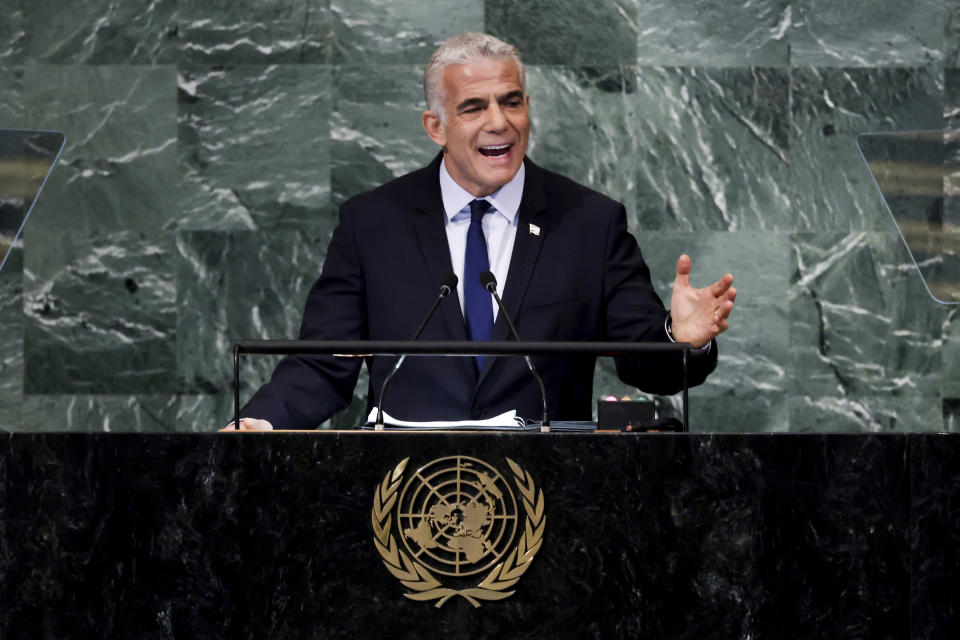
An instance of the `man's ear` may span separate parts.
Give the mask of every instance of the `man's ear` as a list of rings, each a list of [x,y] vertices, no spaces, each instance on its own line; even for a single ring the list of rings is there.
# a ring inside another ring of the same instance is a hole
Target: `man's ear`
[[[443,124],[437,114],[429,110],[423,112],[422,117],[423,127],[430,138],[438,145],[442,147],[446,145],[446,137]]]

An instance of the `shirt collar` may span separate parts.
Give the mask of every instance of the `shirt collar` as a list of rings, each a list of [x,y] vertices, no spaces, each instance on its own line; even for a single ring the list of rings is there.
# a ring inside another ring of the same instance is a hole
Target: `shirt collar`
[[[515,223],[516,217],[522,197],[525,175],[525,167],[522,163],[520,168],[512,179],[497,191],[484,199],[488,200],[498,212],[508,219],[511,223]],[[446,169],[444,159],[440,164],[439,178],[443,203],[447,221],[451,220],[472,201],[476,198],[455,182]]]

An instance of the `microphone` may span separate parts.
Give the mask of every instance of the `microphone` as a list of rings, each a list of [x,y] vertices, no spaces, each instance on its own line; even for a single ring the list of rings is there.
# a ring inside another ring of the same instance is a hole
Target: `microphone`
[[[451,273],[442,281],[438,295],[431,308],[421,323],[414,335],[411,341],[416,341],[422,333],[425,327],[436,311],[439,305],[456,287],[458,283],[458,279],[455,274]],[[379,401],[377,405],[377,414],[376,421],[374,426],[375,430],[382,431],[384,427],[382,415],[382,408],[387,387],[391,379],[396,374],[406,357],[404,353],[398,360],[382,384],[379,396]]]
[[[482,287],[488,291],[492,295],[498,306],[500,312],[506,321],[515,340],[520,343],[520,338],[516,329],[506,309],[496,291],[497,283],[495,276],[491,271],[485,270],[479,274],[479,280]],[[543,411],[542,413],[541,428],[541,432],[548,432],[550,428],[547,406],[547,398],[544,384],[541,377],[534,366],[530,357],[525,354],[524,358],[529,369],[536,380],[539,386],[541,394]]]

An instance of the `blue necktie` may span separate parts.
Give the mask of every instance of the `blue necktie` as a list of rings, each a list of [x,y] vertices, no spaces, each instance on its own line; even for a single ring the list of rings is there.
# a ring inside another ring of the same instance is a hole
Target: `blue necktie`
[[[491,204],[485,200],[474,200],[470,203],[471,221],[467,235],[464,274],[464,303],[468,334],[471,340],[489,341],[492,335],[493,319],[491,295],[480,285],[479,274],[490,268],[485,238],[482,227],[482,217],[490,211]],[[478,370],[482,369],[484,356],[475,356]]]

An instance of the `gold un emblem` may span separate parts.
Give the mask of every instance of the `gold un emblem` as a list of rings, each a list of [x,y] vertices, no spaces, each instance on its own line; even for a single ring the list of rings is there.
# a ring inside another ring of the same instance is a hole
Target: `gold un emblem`
[[[512,588],[527,570],[542,543],[545,527],[543,491],[537,489],[531,476],[512,460],[505,458],[522,500],[519,508],[509,481],[494,467],[483,460],[466,456],[452,456],[432,460],[418,469],[404,482],[404,474],[409,458],[405,458],[385,477],[375,491],[372,519],[375,543],[387,569],[410,591],[403,595],[417,601],[435,601],[438,608],[454,596],[461,596],[478,608],[481,600],[501,600],[513,594]]]

